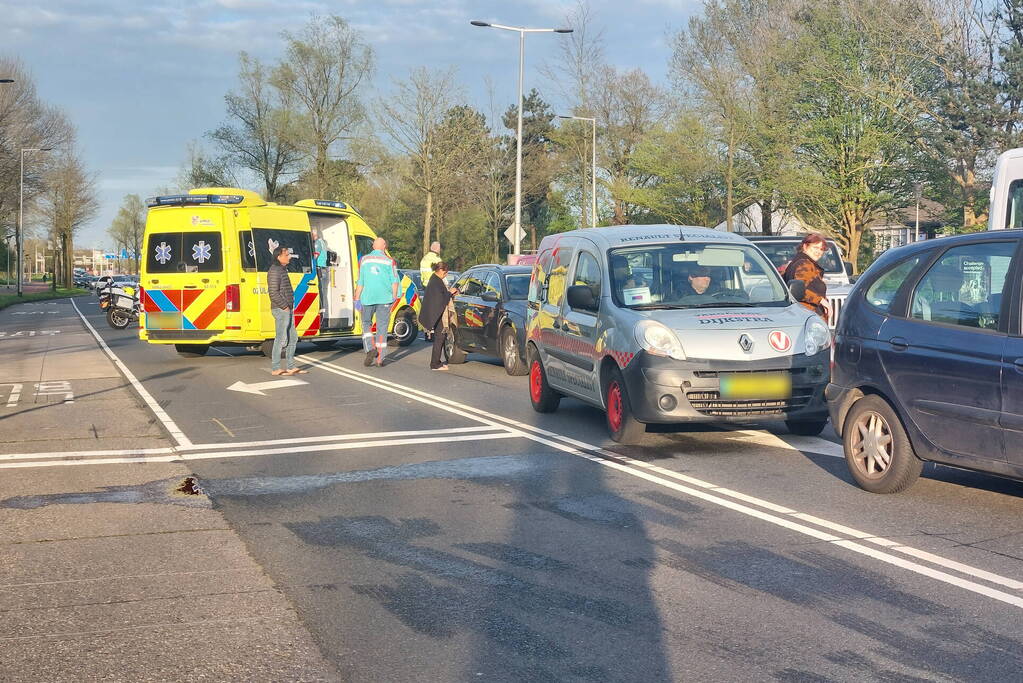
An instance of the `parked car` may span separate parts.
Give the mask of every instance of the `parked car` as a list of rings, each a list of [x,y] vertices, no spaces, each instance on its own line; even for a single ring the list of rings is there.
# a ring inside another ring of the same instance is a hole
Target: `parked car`
[[[861,276],[849,296],[837,332],[833,376],[826,393],[832,422],[842,440],[848,465],[857,485],[876,493],[893,493],[906,489],[920,476],[923,460],[1016,478],[1023,478],[1023,340],[1021,324],[1023,261],[1020,252],[1023,231],[1013,230],[964,235],[916,243],[888,251]]]
[[[103,290],[109,287],[123,287],[128,286],[138,288],[138,281],[136,276],[128,275],[106,275],[98,277],[94,285],[97,296],[100,296]]]
[[[824,271],[824,280],[827,287],[827,296],[832,308],[833,314],[828,322],[832,329],[836,328],[845,299],[852,287],[850,276],[852,268],[851,264],[843,259],[842,251],[833,239],[826,239],[828,247],[819,262]],[[788,236],[743,235],[755,244],[782,273],[789,262],[793,258],[802,239],[802,235]]]
[[[455,285],[460,292],[454,298],[456,323],[447,340],[448,363],[464,363],[468,351],[499,357],[509,375],[525,375],[527,370],[524,352],[526,303],[531,273],[531,267],[488,264],[473,267],[461,274]]]

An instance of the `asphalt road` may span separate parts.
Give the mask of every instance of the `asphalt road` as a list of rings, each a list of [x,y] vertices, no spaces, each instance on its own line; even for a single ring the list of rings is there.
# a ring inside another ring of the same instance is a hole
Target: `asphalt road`
[[[302,383],[268,388],[263,395],[228,389],[276,380],[261,355],[234,348],[190,360],[107,327],[90,298],[81,309],[162,412],[161,427],[177,439],[174,455],[105,457],[107,464],[80,464],[98,456],[67,454],[78,468],[148,467],[147,460],[182,459],[254,559],[291,603],[326,660],[348,681],[547,680],[640,681],[677,680],[1019,680],[1023,661],[1023,487],[1018,483],[932,466],[906,494],[885,497],[864,493],[852,484],[835,438],[789,437],[781,424],[657,429],[638,447],[623,448],[606,440],[601,412],[566,399],[554,415],[536,415],[529,406],[525,378],[507,376],[497,362],[476,357],[444,374],[428,371],[429,350],[423,342],[395,351],[384,368],[364,368],[359,347],[321,351],[301,343]],[[48,495],[46,506],[145,501],[151,487],[139,484],[130,497],[88,487]]]

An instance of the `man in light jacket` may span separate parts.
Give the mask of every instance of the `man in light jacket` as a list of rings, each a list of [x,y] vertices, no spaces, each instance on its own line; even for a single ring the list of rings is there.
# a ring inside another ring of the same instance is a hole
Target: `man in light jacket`
[[[387,241],[378,237],[373,243],[373,251],[363,256],[359,263],[359,276],[354,296],[357,309],[361,309],[362,338],[366,355],[364,366],[374,365],[383,366],[392,304],[398,299],[399,279],[395,261],[386,253]],[[375,336],[371,331],[371,326],[375,319],[376,331]]]
[[[433,273],[433,265],[441,261],[439,253],[441,249],[441,245],[437,240],[431,243],[430,248],[422,258],[420,264],[420,268],[421,280],[424,291],[428,284],[429,280]]]

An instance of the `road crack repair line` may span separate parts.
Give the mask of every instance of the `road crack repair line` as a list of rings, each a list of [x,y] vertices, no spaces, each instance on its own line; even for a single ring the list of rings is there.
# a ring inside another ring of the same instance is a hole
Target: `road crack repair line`
[[[926,577],[1023,609],[1023,596],[978,583],[977,579],[1016,591],[1023,591],[1023,582],[971,566],[882,537],[839,524],[746,494],[609,451],[600,447],[393,382],[364,374],[328,362],[306,357],[306,361],[319,369],[397,394],[446,411],[495,427],[503,427],[520,436],[670,489],[845,549]],[[913,560],[919,560],[971,577],[964,578]],[[869,547],[866,543],[881,547]]]

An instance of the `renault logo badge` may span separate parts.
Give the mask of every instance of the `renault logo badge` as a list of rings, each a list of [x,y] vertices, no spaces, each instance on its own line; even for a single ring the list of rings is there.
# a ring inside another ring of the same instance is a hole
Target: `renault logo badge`
[[[746,353],[751,353],[753,348],[754,344],[753,340],[746,334],[742,334],[738,339],[738,343],[741,349]]]

